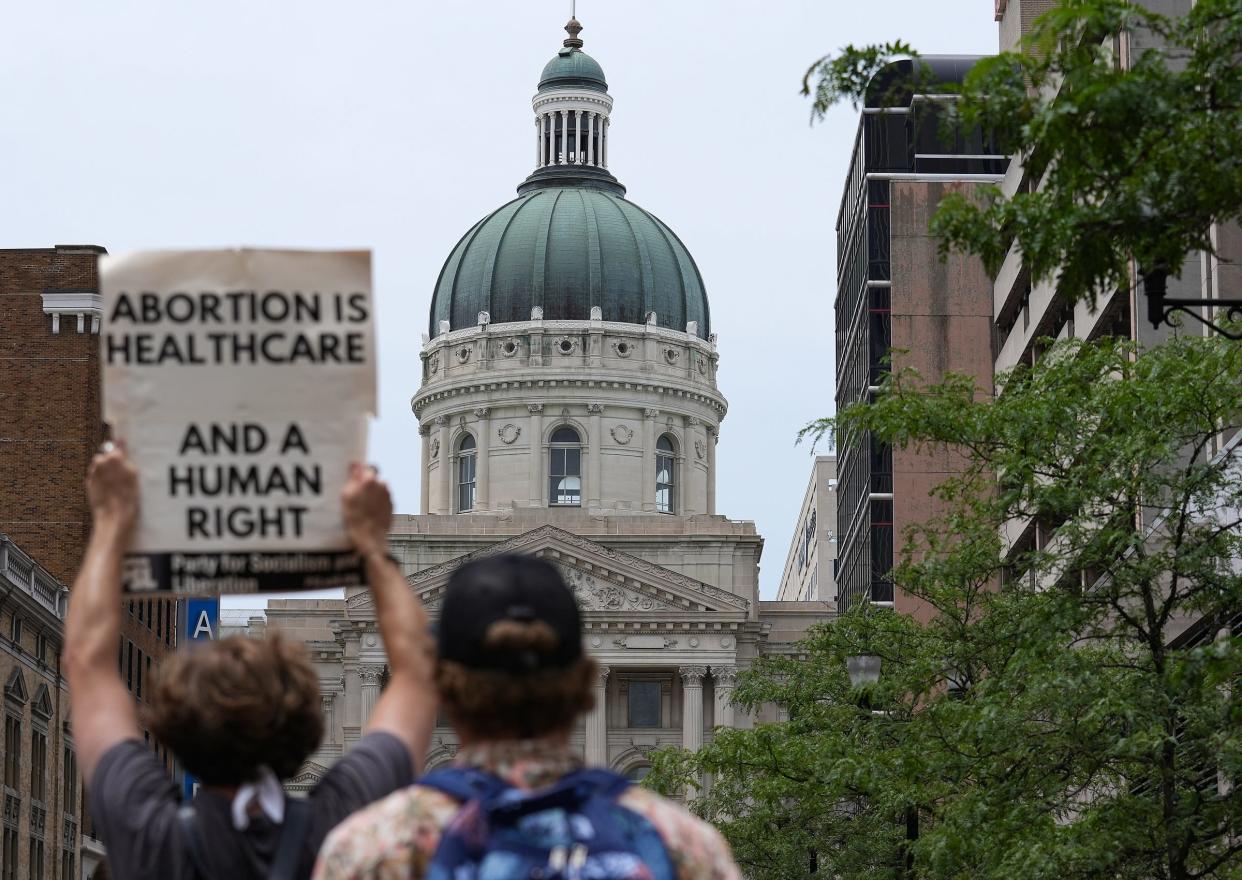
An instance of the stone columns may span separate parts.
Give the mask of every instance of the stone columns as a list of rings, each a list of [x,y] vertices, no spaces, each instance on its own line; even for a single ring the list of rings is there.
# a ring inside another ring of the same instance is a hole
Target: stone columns
[[[716,448],[718,437],[718,428],[708,425],[706,429],[707,465],[707,515],[716,515]]]
[[[681,666],[678,671],[682,681],[683,707],[682,711],[683,729],[683,748],[694,751],[701,747],[704,723],[703,714],[703,698],[702,683],[707,671],[706,666]]]
[[[361,687],[361,726],[365,729],[375,705],[378,701],[381,690],[381,684],[384,667],[380,665],[363,665],[358,667],[358,674]]]
[[[604,407],[602,403],[588,403],[587,408],[589,415],[588,464],[587,504],[588,510],[597,510],[601,507],[602,457],[602,415]]]
[[[336,744],[336,735],[334,711],[334,705],[336,693],[328,691],[321,691],[321,710],[323,721],[325,737],[325,742],[329,744]]]
[[[431,512],[429,508],[430,486],[430,449],[431,441],[429,436],[431,425],[419,425],[419,432],[421,439],[421,475],[420,498],[420,513],[427,514]]]
[[[706,505],[706,450],[702,423],[700,419],[689,416],[686,420],[685,440],[680,451],[684,465],[680,479],[681,506],[676,511],[681,514],[692,515],[704,512]]]
[[[535,121],[537,131],[536,148],[536,170],[541,166],[542,151],[541,147],[542,131],[542,116],[537,114]]]
[[[579,165],[583,164],[583,133],[582,128],[583,110],[577,110],[575,120],[575,152],[574,163]]]
[[[602,166],[604,169],[608,169],[608,155],[610,120],[606,116],[603,120],[603,126],[601,140]]]
[[[607,679],[610,669],[606,666],[600,666],[598,676],[594,684],[595,706],[586,718],[585,741],[585,759],[588,766],[608,767],[607,743],[607,714],[606,709]]]
[[[447,514],[452,514],[452,457],[450,445],[451,426],[447,416],[439,416],[434,420],[438,430],[438,454],[440,471],[439,476],[440,490],[436,513]]]
[[[486,407],[474,408],[474,414],[477,420],[476,456],[476,487],[475,510],[489,510],[489,470],[491,425],[489,416],[490,410]]]
[[[593,112],[589,114],[588,125],[587,165],[595,166],[595,141],[597,113]]]
[[[558,164],[566,164],[568,161],[568,110],[560,110],[562,123],[561,144],[561,152],[558,158]]]
[[[659,409],[647,408],[644,412],[643,457],[642,477],[643,481],[642,494],[642,510],[646,512],[655,512],[655,472],[656,420],[659,415]]]
[[[530,415],[529,432],[530,458],[529,463],[529,501],[531,507],[539,507],[543,505],[543,458],[542,449],[543,427],[543,404],[527,404]]]
[[[736,684],[737,674],[737,667],[729,666],[717,667],[713,666],[711,670],[714,690],[714,726],[731,728],[735,725],[734,708],[730,701]]]

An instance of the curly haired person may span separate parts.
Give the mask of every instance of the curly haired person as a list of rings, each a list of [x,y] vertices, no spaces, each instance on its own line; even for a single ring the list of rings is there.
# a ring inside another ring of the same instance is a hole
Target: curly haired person
[[[331,828],[351,813],[409,783],[420,769],[435,717],[431,640],[425,615],[396,565],[386,555],[392,508],[388,490],[370,470],[354,466],[341,498],[346,532],[364,563],[389,661],[389,684],[374,709],[362,738],[304,799],[287,799],[281,786],[316,748],[324,731],[318,678],[305,647],[274,634],[262,640],[234,637],[180,651],[163,662],[145,715],[150,730],[202,784],[191,808],[182,808],[180,791],[140,735],[138,710],[116,670],[115,655],[122,615],[121,566],[138,514],[137,472],[119,448],[95,456],[86,481],[94,528],[84,560],[69,597],[64,660],[78,761],[87,784],[90,809],[106,847],[111,876],[126,880],[195,880],[309,877],[319,845]]]

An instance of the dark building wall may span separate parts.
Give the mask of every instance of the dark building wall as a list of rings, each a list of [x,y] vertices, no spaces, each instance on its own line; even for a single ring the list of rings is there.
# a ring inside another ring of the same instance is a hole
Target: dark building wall
[[[951,192],[969,192],[976,184],[952,182],[892,181],[890,192],[890,261],[893,290],[891,320],[891,334],[894,368],[915,367],[927,381],[939,381],[949,372],[973,376],[982,394],[992,391],[992,281],[977,258],[955,254],[942,261],[928,226],[941,200]],[[944,504],[929,494],[947,477],[960,473],[966,463],[961,456],[942,450],[927,452],[897,449],[892,451],[893,489],[893,535],[898,549],[909,526],[936,518],[944,512]],[[931,612],[919,602],[897,589],[893,607],[927,620]]]
[[[1000,179],[1008,162],[981,133],[943,126],[939,99],[915,94],[918,88],[941,92],[932,82],[958,83],[978,59],[964,56],[927,56],[922,59],[933,80],[913,78],[913,65],[898,61],[875,76],[864,109],[837,222],[838,261],[836,305],[837,410],[867,399],[888,373],[890,351],[897,350],[895,365],[917,366],[928,381],[936,381],[949,370],[975,375],[989,388],[994,357],[991,312],[992,282],[976,262],[957,257],[942,262],[928,224],[938,205],[948,192]],[[912,611],[908,598],[895,596],[890,574],[906,526],[935,514],[927,494],[955,465],[891,450],[868,435],[838,437],[838,602],[843,610],[862,600]]]
[[[60,582],[72,585],[91,530],[83,481],[89,462],[105,435],[102,411],[98,334],[91,313],[79,322],[76,315],[61,314],[55,333],[53,317],[44,313],[43,294],[98,294],[98,260],[103,248],[88,246],[60,246],[44,249],[0,250],[0,530]],[[146,599],[126,602],[118,653],[118,669],[137,701],[146,702],[159,658],[175,646],[176,601]],[[160,749],[171,769],[173,761]]]
[[[42,294],[49,292],[93,292],[98,291],[97,256],[103,249],[91,247],[0,251],[0,528],[61,582],[72,582],[90,529],[83,480],[89,459],[103,438],[97,334],[92,333],[89,316],[83,332],[78,332],[76,318],[61,318],[59,333],[52,333],[52,317],[43,313]]]

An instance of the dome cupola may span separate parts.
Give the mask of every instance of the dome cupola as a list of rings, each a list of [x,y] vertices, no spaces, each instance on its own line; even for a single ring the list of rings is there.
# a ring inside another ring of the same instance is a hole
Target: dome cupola
[[[711,317],[702,279],[690,252],[665,223],[627,199],[625,189],[609,170],[611,146],[610,119],[613,103],[601,65],[583,51],[582,25],[571,17],[562,49],[544,68],[534,98],[536,145],[534,170],[518,188],[518,198],[485,217],[463,236],[444,264],[434,292],[430,318],[430,336],[475,326],[483,313],[494,324],[529,321],[536,316],[549,320],[590,320],[594,315],[605,321],[658,326],[708,339]]]
[[[582,51],[583,42],[578,36],[583,28],[576,18],[572,18],[565,28],[570,35],[564,42],[564,46],[552,60],[544,67],[538,86],[540,91],[557,87],[582,88],[607,93],[607,84],[602,68],[593,58]]]

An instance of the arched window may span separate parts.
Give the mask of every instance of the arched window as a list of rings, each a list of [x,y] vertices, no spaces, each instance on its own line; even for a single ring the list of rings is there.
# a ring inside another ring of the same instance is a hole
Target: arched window
[[[457,474],[458,501],[457,506],[458,513],[472,510],[475,506],[476,486],[476,444],[473,436],[466,434],[461,440],[458,447]]]
[[[674,445],[670,436],[666,434],[659,438],[656,449],[656,508],[658,512],[670,514],[675,513],[676,458]]]
[[[577,506],[581,504],[581,441],[577,432],[571,427],[564,426],[557,429],[551,436],[549,471],[549,506]]]
[[[643,764],[639,764],[628,769],[625,774],[625,777],[632,782],[639,783],[649,774],[651,769],[649,765]]]

